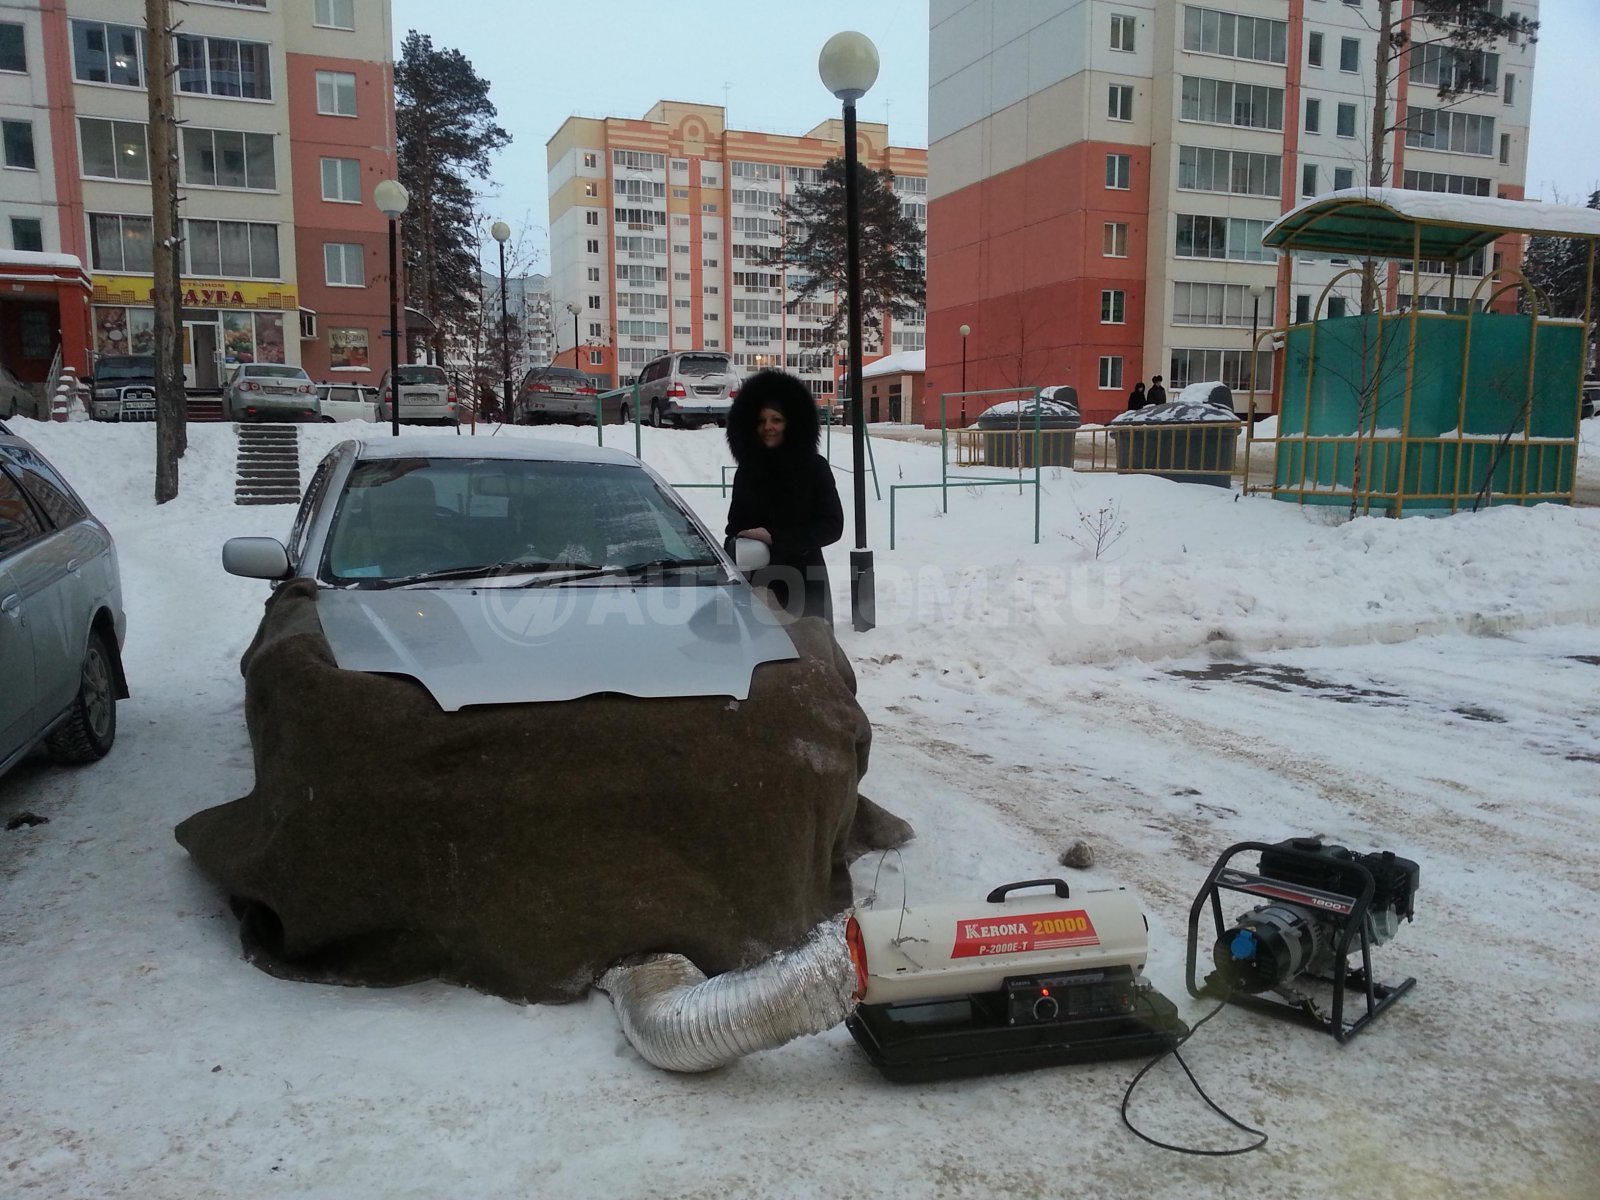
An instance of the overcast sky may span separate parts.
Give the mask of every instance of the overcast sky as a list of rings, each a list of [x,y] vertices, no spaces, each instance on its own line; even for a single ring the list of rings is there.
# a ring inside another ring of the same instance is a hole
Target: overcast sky
[[[460,50],[491,85],[491,97],[513,142],[500,156],[487,190],[496,197],[487,204],[525,237],[523,257],[537,256],[529,269],[548,271],[545,144],[569,115],[640,117],[661,98],[727,105],[732,126],[798,136],[839,110],[816,76],[816,56],[829,35],[843,29],[858,28],[878,44],[882,65],[879,81],[858,107],[861,119],[887,121],[895,144],[927,145],[927,0],[808,0],[803,6],[778,0],[594,0],[559,4],[549,0],[393,0],[396,45],[410,28],[432,35],[436,45]],[[1600,0],[1542,0],[1534,96],[1532,144],[1527,179],[1529,198],[1583,200],[1600,182]]]

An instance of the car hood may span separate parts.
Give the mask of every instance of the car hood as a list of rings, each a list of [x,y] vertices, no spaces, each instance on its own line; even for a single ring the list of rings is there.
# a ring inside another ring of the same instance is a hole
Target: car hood
[[[478,705],[569,700],[606,692],[645,698],[719,696],[748,699],[753,671],[761,663],[799,658],[792,641],[766,605],[741,583],[699,586],[570,585],[527,588],[473,588],[321,589],[316,608],[339,668],[411,677],[427,689],[445,712]]]

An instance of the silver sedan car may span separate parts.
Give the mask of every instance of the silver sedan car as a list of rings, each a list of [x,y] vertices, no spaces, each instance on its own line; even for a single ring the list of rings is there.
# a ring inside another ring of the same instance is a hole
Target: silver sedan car
[[[120,654],[125,630],[117,555],[110,533],[34,446],[0,425],[0,682],[0,775],[44,741],[57,761],[82,764],[105,756],[116,734],[116,701],[128,695]]]
[[[316,386],[302,367],[282,364],[262,363],[242,363],[235,370],[223,392],[224,419],[235,422],[268,420],[315,421],[320,420],[320,408]]]
[[[781,622],[746,581],[713,534],[657,474],[631,455],[608,449],[526,439],[462,440],[407,436],[341,443],[324,458],[310,481],[287,543],[259,536],[229,540],[222,561],[230,573],[276,581],[304,577],[317,584],[317,616],[339,668],[412,677],[448,712],[472,705],[557,701],[604,693],[641,697],[720,696],[747,699],[756,665],[800,657]]]

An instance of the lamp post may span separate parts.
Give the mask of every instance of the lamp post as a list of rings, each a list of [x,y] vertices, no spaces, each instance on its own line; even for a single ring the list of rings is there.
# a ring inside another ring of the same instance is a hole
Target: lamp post
[[[963,323],[958,330],[961,340],[961,389],[962,395],[961,408],[962,418],[961,425],[965,427],[965,416],[967,381],[967,339],[971,331],[970,325]]]
[[[579,361],[578,317],[583,308],[575,302],[569,302],[566,306],[573,319],[574,341],[574,369],[581,369]]]
[[[1252,299],[1252,315],[1251,352],[1249,376],[1249,391],[1248,410],[1253,416],[1255,405],[1258,325],[1260,301],[1264,293],[1264,286],[1258,283],[1253,283],[1247,288]]]
[[[856,103],[874,84],[879,70],[879,55],[872,41],[860,32],[846,31],[831,36],[819,55],[818,70],[824,85],[842,102],[846,167],[847,297],[849,313],[849,376],[853,410],[853,470],[856,545],[851,553],[850,574],[853,629],[861,633],[875,626],[875,585],[872,553],[866,546],[865,469],[865,417],[862,390],[862,342],[859,174],[856,128]]]
[[[503,371],[503,392],[501,424],[509,423],[511,410],[512,386],[510,359],[505,247],[512,231],[506,222],[496,220],[491,227],[491,235],[499,245],[502,361]]]
[[[400,381],[398,376],[400,327],[399,323],[397,221],[409,205],[409,194],[403,186],[394,180],[383,180],[374,189],[374,203],[388,221],[389,289],[390,315],[390,392],[392,436],[399,436]]]

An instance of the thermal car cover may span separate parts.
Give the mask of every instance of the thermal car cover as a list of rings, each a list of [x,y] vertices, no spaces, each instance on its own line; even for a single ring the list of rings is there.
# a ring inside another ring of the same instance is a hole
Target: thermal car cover
[[[338,669],[317,619],[315,586],[301,579],[277,589],[242,663],[257,785],[248,796],[196,813],[176,827],[177,839],[231,898],[249,961],[286,979],[388,986],[439,977],[519,1001],[552,1002],[579,997],[605,968],[631,952],[677,951],[713,975],[798,942],[815,924],[851,903],[850,858],[907,840],[910,827],[857,794],[872,735],[848,661],[825,624],[809,618],[788,626],[800,659],[757,667],[748,699],[597,696],[564,702],[472,708],[445,714],[416,681]]]

